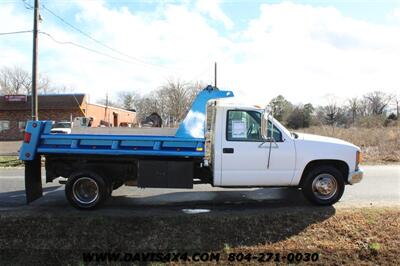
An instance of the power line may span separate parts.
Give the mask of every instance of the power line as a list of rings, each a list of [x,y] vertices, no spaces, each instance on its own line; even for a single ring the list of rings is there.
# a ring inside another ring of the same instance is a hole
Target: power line
[[[1,32],[0,35],[10,35],[14,34],[27,33],[32,32],[32,30],[24,30],[26,31],[21,31],[7,32]]]
[[[34,8],[32,5],[27,2],[27,0],[22,0],[23,3],[25,8],[27,9],[31,9],[30,10]]]
[[[83,31],[77,27],[73,25],[54,12],[49,9],[44,5],[42,4],[43,9],[44,9],[62,22],[78,32],[88,38],[100,45],[112,51],[130,59],[139,63],[156,67],[163,68],[168,68],[168,67],[160,65],[147,62],[135,57],[133,57],[114,48],[108,45],[107,45],[100,41],[94,38],[87,33]]]
[[[107,57],[120,61],[127,63],[135,64],[136,63],[127,60],[110,55],[82,45],[74,42],[68,41],[60,41],[56,39],[50,34],[46,32],[40,31],[39,33],[49,37],[50,39],[59,44],[66,45],[70,45],[75,46],[82,49]]]

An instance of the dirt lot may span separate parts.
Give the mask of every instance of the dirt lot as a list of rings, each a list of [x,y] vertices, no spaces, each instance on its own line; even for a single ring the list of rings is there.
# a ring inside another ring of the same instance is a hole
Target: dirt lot
[[[102,214],[95,212],[51,213],[46,211],[33,213],[27,211],[16,213],[1,212],[0,217],[0,259],[3,265],[12,263],[49,264],[57,263],[79,265],[83,264],[82,253],[86,251],[156,252],[221,252],[221,260],[227,261],[229,253],[257,254],[267,252],[279,253],[283,256],[292,252],[319,253],[317,264],[395,265],[400,254],[398,248],[400,244],[400,207],[345,209],[336,209],[332,207],[308,207],[293,208],[256,208],[244,213],[236,209],[189,215],[177,209],[174,215],[166,214],[160,209],[157,215],[131,212],[129,216],[125,210],[118,214]]]

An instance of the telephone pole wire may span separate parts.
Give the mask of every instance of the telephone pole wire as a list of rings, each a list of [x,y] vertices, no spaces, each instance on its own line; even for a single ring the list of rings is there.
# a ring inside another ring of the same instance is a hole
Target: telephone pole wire
[[[35,0],[34,7],[33,36],[33,49],[32,70],[32,87],[31,92],[32,114],[32,120],[36,121],[39,119],[38,114],[38,92],[37,88],[38,86],[37,82],[38,80],[37,76],[38,54],[38,33],[39,11],[39,0]]]

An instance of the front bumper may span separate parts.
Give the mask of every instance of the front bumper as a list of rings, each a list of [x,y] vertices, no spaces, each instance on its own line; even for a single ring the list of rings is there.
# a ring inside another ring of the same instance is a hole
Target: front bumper
[[[350,173],[347,180],[349,184],[353,185],[354,184],[361,182],[362,178],[363,178],[364,172],[360,169],[354,172]]]

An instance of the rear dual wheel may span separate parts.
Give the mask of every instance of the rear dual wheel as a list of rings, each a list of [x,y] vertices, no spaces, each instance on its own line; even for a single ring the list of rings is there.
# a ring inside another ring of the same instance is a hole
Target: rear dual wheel
[[[96,173],[89,171],[84,171],[82,172],[73,173],[68,179],[65,189],[66,197],[70,204],[76,208],[81,209],[94,209],[101,205],[111,194],[112,189],[102,177]]]

